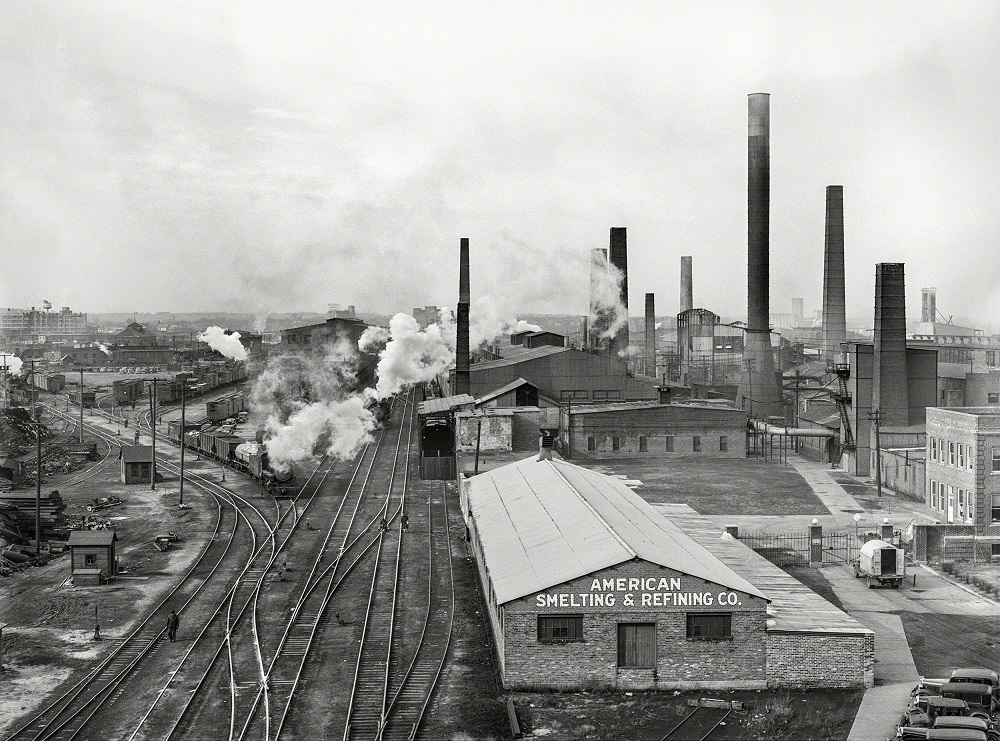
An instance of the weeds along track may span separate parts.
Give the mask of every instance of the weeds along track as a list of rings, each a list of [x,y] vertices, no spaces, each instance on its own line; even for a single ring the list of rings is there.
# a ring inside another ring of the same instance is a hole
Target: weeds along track
[[[215,523],[211,539],[177,584],[130,633],[114,641],[118,644],[96,668],[50,703],[27,724],[13,733],[9,738],[41,740],[89,737],[88,723],[104,709],[114,706],[119,713],[127,703],[122,701],[123,693],[131,677],[167,659],[165,633],[166,617],[172,608],[181,615],[225,598],[233,571],[245,564],[256,547],[255,520],[263,520],[264,515],[233,493],[197,475],[191,475],[190,481],[213,496],[216,507]],[[90,431],[111,444],[113,436],[98,428],[92,426]],[[103,727],[99,734],[110,738]]]

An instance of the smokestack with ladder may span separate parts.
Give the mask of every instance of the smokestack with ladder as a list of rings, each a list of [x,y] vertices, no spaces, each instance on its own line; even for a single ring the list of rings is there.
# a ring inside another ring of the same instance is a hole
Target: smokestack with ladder
[[[932,323],[936,321],[937,310],[936,309],[936,288],[922,288],[922,305],[921,322],[926,323]]]
[[[694,308],[693,301],[692,259],[692,256],[681,256],[681,268],[680,299],[679,312],[683,312],[688,311]]]
[[[612,227],[610,231],[610,242],[609,261],[621,272],[620,304],[624,311],[625,319],[621,327],[615,334],[611,341],[610,353],[613,357],[626,351],[629,345],[628,308],[628,279],[626,227]]]
[[[460,264],[459,301],[457,307],[456,365],[456,377],[454,394],[469,394],[471,389],[470,376],[470,309],[469,238],[460,238]]]
[[[743,370],[737,394],[737,406],[759,417],[783,415],[783,399],[777,382],[770,338],[769,317],[769,197],[770,185],[769,162],[769,93],[749,94],[748,106],[748,320],[745,333]]]
[[[645,364],[644,371],[646,376],[657,377],[656,370],[655,349],[656,345],[655,330],[655,318],[654,293],[645,293]]]
[[[904,263],[881,263],[876,266],[874,343],[872,406],[880,412],[879,423],[883,426],[907,426],[909,422],[909,411],[907,381],[906,345],[905,292]]]
[[[846,318],[844,244],[843,186],[831,185],[826,187],[826,204],[822,320],[822,339],[824,356],[827,363],[835,363],[842,360],[844,351],[843,345],[846,341]]]

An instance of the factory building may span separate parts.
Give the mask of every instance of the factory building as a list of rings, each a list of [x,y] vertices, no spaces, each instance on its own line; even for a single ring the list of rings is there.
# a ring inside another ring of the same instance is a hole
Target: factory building
[[[361,320],[335,317],[328,319],[324,322],[285,329],[281,330],[281,339],[280,348],[282,352],[296,351],[305,352],[325,352],[328,347],[339,340],[346,340],[356,351],[361,334],[370,326]],[[372,385],[378,358],[376,354],[360,353],[360,358],[358,363],[357,378],[362,385]]]
[[[721,323],[718,315],[704,308],[693,308],[677,314],[677,344],[679,364],[673,378],[684,386],[707,388],[731,386],[733,397],[743,369],[744,336],[742,331]]]
[[[657,399],[656,379],[632,374],[628,370],[625,362],[617,358],[564,347],[543,346],[531,349],[515,346],[504,350],[505,358],[470,364],[470,392],[476,399],[520,379],[524,379],[536,388],[540,394],[559,402],[586,403],[595,401]]]
[[[747,415],[745,411],[721,405],[699,403],[666,404],[653,401],[611,404],[598,404],[564,407],[560,414],[560,450],[566,458],[662,457],[691,456],[741,458],[746,457]]]
[[[85,340],[94,333],[87,326],[87,314],[72,312],[70,307],[61,307],[58,312],[50,312],[51,306],[46,302],[43,309],[0,308],[0,336],[11,342],[23,342],[32,343],[43,342]]]
[[[873,684],[874,634],[775,568],[727,535],[727,554],[720,555],[705,544],[720,540],[720,532],[696,537],[648,504],[619,480],[561,461],[531,457],[463,481],[461,504],[485,599],[502,681],[506,688],[722,689],[780,687],[864,687]],[[739,572],[749,562],[782,600],[775,608],[771,594]]]

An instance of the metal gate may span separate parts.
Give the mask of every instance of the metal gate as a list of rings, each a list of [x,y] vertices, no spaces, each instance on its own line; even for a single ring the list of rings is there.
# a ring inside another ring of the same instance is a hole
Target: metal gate
[[[778,566],[805,566],[810,564],[811,542],[809,532],[804,533],[741,533],[739,539],[746,545]],[[829,532],[822,535],[821,547],[822,563],[837,564],[848,564],[858,557],[861,541],[853,532]]]

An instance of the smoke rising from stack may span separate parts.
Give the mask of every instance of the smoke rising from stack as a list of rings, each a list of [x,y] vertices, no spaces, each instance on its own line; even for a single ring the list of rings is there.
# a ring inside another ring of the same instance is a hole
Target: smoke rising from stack
[[[823,285],[822,328],[822,339],[824,355],[827,362],[837,362],[843,355],[842,343],[846,343],[845,254],[843,196],[843,186],[831,185],[826,188],[826,202]]]
[[[487,293],[476,298],[472,303],[470,314],[470,348],[477,348],[484,342],[490,343],[502,336],[521,331],[541,331],[541,326],[516,318],[516,312],[511,309],[506,309],[502,302]]]
[[[101,350],[101,352],[108,356],[112,354],[109,348],[105,344],[98,342],[93,342],[90,346],[96,347]]]
[[[241,335],[238,331],[228,335],[221,327],[211,326],[197,336],[198,341],[207,343],[213,349],[228,358],[239,361],[247,360],[247,353],[240,340]]]
[[[628,308],[628,279],[627,240],[626,227],[611,227],[610,232],[609,262],[612,267],[616,268],[619,275],[619,288],[618,305],[621,309],[621,323],[611,340],[610,347],[611,354],[624,357],[633,352],[629,347]]]
[[[600,341],[607,341],[619,335],[623,326],[627,326],[627,309],[621,302],[623,276],[617,267],[607,260],[607,250],[600,248],[591,250],[590,313],[589,317],[590,331],[594,347],[610,347],[610,343]]]

